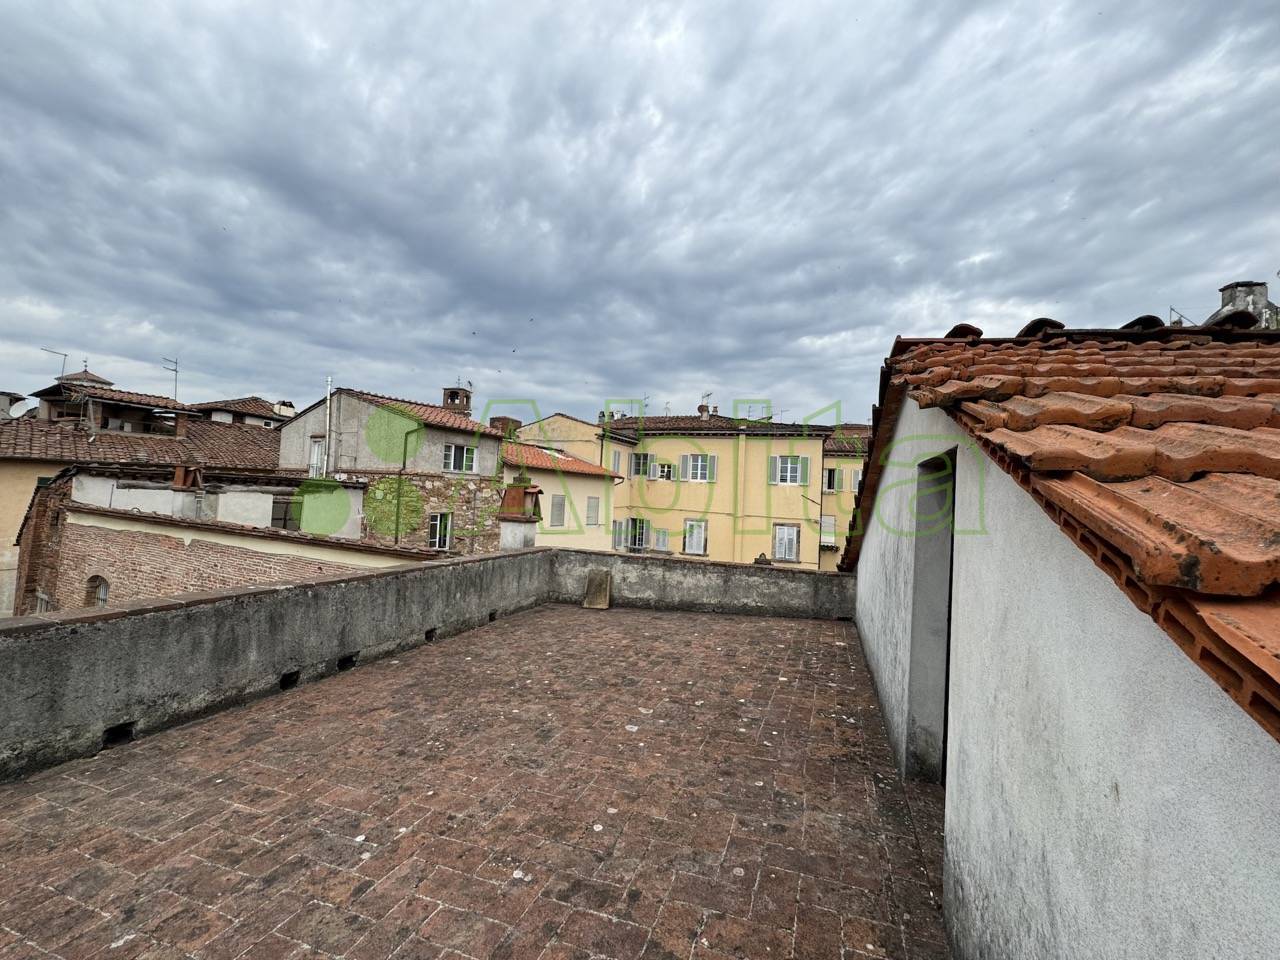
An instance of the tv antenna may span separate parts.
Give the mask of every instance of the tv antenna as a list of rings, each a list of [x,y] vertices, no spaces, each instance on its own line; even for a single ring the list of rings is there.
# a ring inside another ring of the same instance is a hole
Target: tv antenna
[[[1169,326],[1190,326],[1194,325],[1187,316],[1183,314],[1171,305],[1169,306]]]
[[[174,388],[173,397],[176,402],[178,399],[178,380],[179,364],[177,358],[170,358],[162,357],[161,360],[173,366],[164,366],[163,369],[174,374]]]
[[[65,375],[65,371],[68,354],[63,352],[57,351],[43,346],[39,349],[45,352],[62,357],[62,365],[60,377]]]

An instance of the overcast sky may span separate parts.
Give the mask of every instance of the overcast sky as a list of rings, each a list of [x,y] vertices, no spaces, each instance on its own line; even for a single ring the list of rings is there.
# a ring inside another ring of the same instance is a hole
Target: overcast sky
[[[479,404],[514,397],[589,417],[609,398],[648,396],[650,413],[691,411],[706,390],[726,413],[736,398],[770,398],[780,419],[797,419],[837,401],[846,420],[867,420],[881,360],[895,335],[938,335],[960,320],[1006,335],[1040,314],[1077,326],[1111,326],[1174,306],[1197,321],[1217,307],[1221,283],[1252,278],[1280,284],[1280,20],[1274,0],[1087,4],[939,2],[481,3],[17,3],[4,0],[0,23],[0,389],[38,390],[60,371],[46,345],[132,389],[170,393],[160,357],[179,357],[184,401],[255,393],[305,404],[322,394],[325,380],[433,402],[457,378],[474,381]]]

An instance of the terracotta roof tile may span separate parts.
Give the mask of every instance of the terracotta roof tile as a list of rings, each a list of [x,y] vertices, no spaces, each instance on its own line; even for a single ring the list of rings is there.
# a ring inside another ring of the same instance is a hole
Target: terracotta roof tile
[[[270,402],[260,397],[253,396],[227,400],[203,402],[192,405],[193,409],[204,411],[223,410],[272,419],[283,419]]]
[[[229,470],[274,471],[278,466],[279,434],[273,430],[200,421],[189,422],[186,437],[103,431],[92,437],[80,424],[22,418],[0,421],[0,459],[11,459],[69,463],[147,464],[162,465],[194,464]]]
[[[678,435],[708,433],[725,433],[753,435],[809,436],[828,436],[834,429],[827,425],[777,422],[764,420],[737,419],[717,414],[709,414],[705,420],[699,414],[687,415],[628,417],[610,420],[601,425],[606,432],[627,437],[646,435]]]
[[[67,391],[103,401],[177,411],[192,411],[196,408],[164,396],[121,390],[84,383],[64,384]]]
[[[501,437],[500,431],[440,406],[342,387],[342,391],[372,404],[399,410],[424,423],[458,431],[486,436]]]
[[[880,461],[904,399],[943,409],[974,435],[991,457],[1028,489],[1065,531],[1233,697],[1280,739],[1280,333],[1262,330],[1151,327],[1116,331],[1052,331],[1035,338],[898,341],[885,367],[870,456],[841,568],[853,569],[883,468]]]
[[[564,473],[570,473],[603,477],[616,477],[617,475],[600,466],[559,451],[547,450],[531,444],[507,442],[502,445],[502,458],[505,464],[515,467],[525,466],[530,469],[538,469]]]

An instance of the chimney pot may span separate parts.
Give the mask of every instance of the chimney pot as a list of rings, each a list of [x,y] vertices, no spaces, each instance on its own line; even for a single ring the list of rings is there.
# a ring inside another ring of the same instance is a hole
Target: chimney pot
[[[700,404],[697,409],[701,419],[705,421],[709,419],[710,409],[707,404]]]

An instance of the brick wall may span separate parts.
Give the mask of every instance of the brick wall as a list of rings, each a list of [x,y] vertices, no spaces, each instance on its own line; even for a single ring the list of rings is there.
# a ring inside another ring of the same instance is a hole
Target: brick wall
[[[85,607],[89,580],[98,575],[110,584],[109,604],[168,596],[184,592],[302,580],[321,575],[365,572],[368,568],[327,561],[263,553],[241,547],[193,539],[188,545],[182,538],[141,531],[126,531],[68,522],[61,522],[60,547],[56,552],[56,580],[50,592],[47,575],[44,584],[59,611]]]

